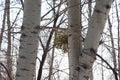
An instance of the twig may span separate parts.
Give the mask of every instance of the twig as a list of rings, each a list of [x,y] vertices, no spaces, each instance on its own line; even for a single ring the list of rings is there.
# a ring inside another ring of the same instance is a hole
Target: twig
[[[10,80],[12,80],[11,76],[10,75],[8,70],[3,63],[0,63],[1,67],[2,65],[6,71],[8,76]]]
[[[98,54],[96,52],[93,48],[90,49],[91,51],[92,52],[104,62],[105,62],[112,71],[115,77],[115,80],[118,80],[117,73],[113,67],[112,69],[112,66],[104,59]]]

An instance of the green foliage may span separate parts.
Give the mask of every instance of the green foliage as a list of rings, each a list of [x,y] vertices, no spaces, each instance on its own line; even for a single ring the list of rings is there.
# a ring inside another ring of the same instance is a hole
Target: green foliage
[[[54,44],[55,42],[55,47],[58,49],[62,49],[63,52],[68,52],[68,38],[67,31],[65,30],[61,31],[63,30],[57,30],[55,33],[55,39]]]

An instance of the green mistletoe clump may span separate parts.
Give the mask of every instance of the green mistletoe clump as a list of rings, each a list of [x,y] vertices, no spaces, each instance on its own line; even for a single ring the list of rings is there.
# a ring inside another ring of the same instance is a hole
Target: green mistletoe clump
[[[55,47],[58,49],[62,49],[63,52],[68,52],[68,38],[67,31],[65,30],[57,30],[55,33],[55,41],[54,39]]]

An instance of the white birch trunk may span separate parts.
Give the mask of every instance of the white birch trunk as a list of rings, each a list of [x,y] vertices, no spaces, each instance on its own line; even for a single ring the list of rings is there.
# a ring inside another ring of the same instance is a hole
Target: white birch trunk
[[[69,71],[70,75],[69,76],[69,80],[79,80],[79,71],[78,69],[79,65],[78,67],[79,60],[79,56],[81,52],[81,38],[80,40],[81,34],[81,25],[80,20],[81,22],[80,9],[80,0],[68,0],[68,24],[69,28],[67,29],[69,29],[68,38],[68,45],[69,51],[68,55],[69,57],[69,69],[70,67]]]
[[[22,33],[20,41],[20,45],[19,56],[18,63],[17,67],[16,80],[35,80],[35,66],[37,54],[38,42],[38,36],[39,30],[38,30],[40,22],[40,15],[41,1],[39,0],[24,0],[24,13],[23,24],[21,28],[21,33]]]
[[[96,50],[97,50],[99,43],[101,35],[102,35],[105,24],[108,17],[108,14],[113,0],[96,0],[96,5],[92,16],[89,22],[89,26],[87,34],[85,41],[84,47],[85,49],[92,48]]]
[[[95,56],[98,47],[99,45],[99,43],[101,36],[102,35],[105,24],[108,17],[108,15],[112,2],[112,0],[96,0],[96,4],[93,14],[90,19],[89,23],[89,27],[88,30],[84,44],[83,54],[81,55],[80,56],[80,63],[79,61],[80,67],[79,66],[80,70],[78,71],[80,71],[79,80],[87,80],[91,77],[90,76],[92,70],[92,66],[95,60],[96,54]]]

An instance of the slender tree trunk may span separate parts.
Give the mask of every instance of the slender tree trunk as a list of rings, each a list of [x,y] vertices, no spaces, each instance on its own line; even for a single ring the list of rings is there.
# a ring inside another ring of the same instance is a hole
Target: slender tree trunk
[[[42,71],[44,64],[46,58],[49,50],[50,43],[51,41],[55,30],[53,29],[51,31],[48,39],[44,49],[43,52],[42,59],[40,63],[40,67],[39,67],[37,80],[41,80],[42,75]],[[57,21],[59,16],[59,12],[58,14],[57,12],[54,18],[53,28],[55,28],[56,26]],[[55,9],[52,10],[55,11]],[[58,27],[59,27],[59,26],[58,25]]]
[[[119,80],[120,78],[120,27],[118,27],[118,68],[119,72],[118,70],[119,75],[118,73]]]
[[[1,45],[2,47],[1,43],[2,45],[3,35],[5,27],[6,15],[6,8],[7,10],[6,6],[7,8],[6,3],[5,1],[5,8],[3,16],[2,26],[0,36],[0,51],[1,49]]]
[[[53,80],[53,68],[54,58],[54,54],[55,48],[53,44],[53,47],[52,54],[50,58],[49,71],[49,75],[48,80]]]
[[[5,1],[5,7],[4,11],[3,16],[2,26],[0,34],[0,50],[2,50],[1,46],[2,48],[2,45],[3,35],[5,27],[6,15],[6,6],[7,8],[6,3]],[[0,80],[3,80],[3,75],[6,75],[2,73],[4,72],[0,72]],[[0,71],[4,70],[3,69],[3,68],[0,64]],[[1,61],[1,60],[0,59],[0,61]]]
[[[116,13],[118,25],[118,77],[120,80],[120,21],[118,8],[117,3],[115,0],[116,9]]]
[[[118,72],[119,73],[118,76],[120,80],[120,26],[118,26]],[[118,20],[119,21],[119,20]],[[119,22],[118,22],[119,23]]]
[[[53,29],[50,33],[49,37],[44,50],[43,51],[42,60],[41,60],[38,72],[37,80],[41,80],[42,74],[42,70],[47,56],[49,49],[50,44],[54,31]],[[55,22],[55,24],[56,24],[56,23]]]
[[[80,14],[81,16],[80,9],[80,0],[68,0],[68,28],[69,26],[68,30],[69,28],[68,38],[68,42],[69,54],[68,52],[69,60],[69,71],[70,75],[69,76],[69,80],[79,80],[79,64],[78,66],[79,62],[79,56],[81,53],[81,18]]]
[[[7,37],[8,35],[8,41],[7,52],[7,56],[6,54],[7,58],[6,56],[7,60],[7,68],[11,78],[13,80],[13,76],[12,67],[12,63],[11,50],[11,30],[10,17],[10,0],[6,0],[6,4],[7,8],[6,6],[7,11],[6,9],[7,16],[7,20],[8,32]],[[6,78],[9,80],[9,77]]]
[[[101,72],[102,80],[104,80],[104,70],[103,61],[101,59]]]
[[[88,0],[88,12],[89,10],[88,15],[88,22],[89,22],[92,15],[92,0]],[[93,74],[92,69],[90,75],[89,80],[93,80]],[[88,23],[88,25],[89,25],[89,24]]]
[[[36,75],[35,74],[36,59],[37,55],[38,43],[39,27],[40,23],[40,12],[41,4],[41,0],[24,0],[24,13],[23,24],[21,28],[21,33],[22,33],[20,41],[19,57],[18,61],[17,70],[16,76],[16,80],[35,80]]]
[[[113,61],[114,69],[117,70],[117,63],[116,54],[115,50],[114,41],[112,30],[112,25],[109,17],[108,16],[109,29],[111,42],[112,48],[112,53]]]

